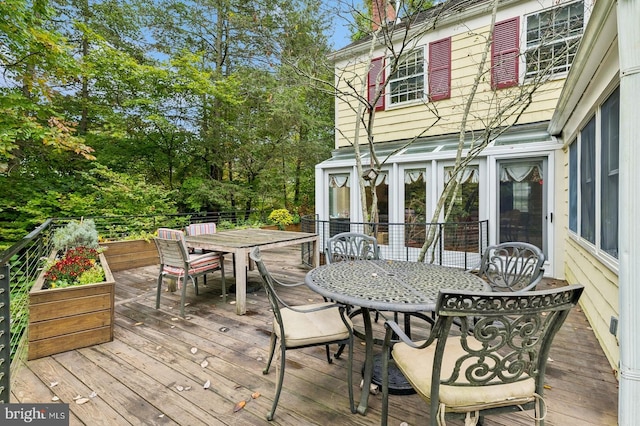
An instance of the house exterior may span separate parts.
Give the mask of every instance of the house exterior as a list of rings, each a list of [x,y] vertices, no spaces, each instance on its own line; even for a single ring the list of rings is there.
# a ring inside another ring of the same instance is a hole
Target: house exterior
[[[640,407],[637,402],[640,396],[640,314],[638,307],[640,296],[638,261],[640,257],[638,215],[639,211],[637,170],[640,165],[637,136],[640,132],[640,111],[637,106],[640,93],[640,3],[633,1],[598,0],[595,4],[587,27],[548,129],[563,146],[559,170],[564,185],[557,189],[562,205],[561,233],[565,255],[562,274],[569,283],[580,283],[586,286],[580,303],[620,382],[619,399],[619,425],[637,424]]]
[[[564,279],[564,229],[556,219],[567,215],[562,193],[556,190],[563,185],[564,145],[547,129],[592,7],[590,0],[552,1],[500,1],[495,17],[495,30],[491,33],[493,2],[485,0],[453,0],[438,5],[420,14],[411,22],[397,20],[393,10],[378,8],[373,11],[392,31],[378,31],[378,38],[391,37],[392,43],[373,42],[370,37],[335,52],[335,83],[338,90],[335,107],[336,139],[332,157],[316,166],[316,212],[320,220],[363,222],[355,145],[359,148],[364,170],[370,167],[371,155],[367,147],[367,122],[358,121],[362,108],[358,95],[376,107],[370,135],[375,142],[375,153],[383,166],[367,185],[375,184],[380,222],[399,224],[431,221],[441,192],[452,177],[465,107],[469,107],[463,156],[483,142],[487,145],[459,176],[462,190],[454,205],[449,220],[456,222],[488,221],[488,242],[492,243],[514,240],[527,241],[543,249],[546,256],[545,275]],[[408,259],[417,259],[419,249],[412,247],[407,234],[394,236],[389,228],[389,235],[379,241],[383,252],[393,244],[404,246]],[[467,105],[488,39],[492,42],[473,102]],[[400,54],[393,55],[389,47],[400,50],[407,26],[413,39]],[[522,92],[532,84],[538,85],[529,105],[522,107],[529,98]],[[507,102],[519,98],[524,99],[516,106],[506,107]]]
[[[620,139],[619,134],[620,102],[619,53],[616,29],[615,2],[598,1],[574,63],[576,70],[570,73],[549,126],[549,131],[562,145],[560,167],[562,187],[558,190],[561,206],[556,210],[562,214],[559,224],[564,254],[563,276],[570,283],[581,283],[587,287],[581,298],[581,304],[613,367],[617,369],[619,361],[619,343],[615,334],[615,321],[619,316],[618,292],[619,255],[618,220],[619,196],[619,161]],[[612,318],[614,328],[610,331]]]

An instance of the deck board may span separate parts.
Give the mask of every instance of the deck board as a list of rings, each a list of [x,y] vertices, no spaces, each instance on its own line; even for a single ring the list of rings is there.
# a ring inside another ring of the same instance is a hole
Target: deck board
[[[117,272],[115,338],[113,342],[63,353],[25,363],[12,378],[12,402],[50,402],[55,394],[70,405],[72,425],[174,424],[179,425],[254,425],[267,423],[264,417],[270,408],[275,388],[276,370],[275,362],[268,375],[261,374],[266,362],[272,320],[264,290],[247,293],[247,315],[237,316],[232,296],[225,305],[220,296],[219,277],[210,278],[207,286],[201,286],[197,297],[190,286],[187,297],[187,320],[179,317],[179,294],[163,292],[160,310],[155,310],[155,291],[157,267],[145,267]],[[617,381],[582,312],[575,308],[554,341],[550,354],[545,395],[548,407],[547,425],[617,425]],[[352,415],[348,408],[346,376],[346,354],[331,365],[327,364],[323,348],[308,348],[287,352],[286,377],[273,425],[363,425],[380,424],[381,394],[371,395],[367,416]],[[299,247],[263,251],[264,261],[275,276],[288,282],[302,281],[308,269],[299,264]],[[416,395],[390,395],[390,424],[424,424],[429,407]],[[488,417],[484,423],[489,426],[514,426],[534,424],[524,412]],[[320,302],[322,298],[303,285],[280,293],[290,302],[297,304]],[[364,346],[356,339],[354,359],[354,390],[356,401],[359,397],[360,370],[364,356]],[[249,288],[259,288],[260,278],[256,271],[249,271]],[[73,399],[76,395],[87,396],[93,392],[97,394],[88,402],[79,406]],[[234,413],[233,406],[242,399],[248,400],[244,409]],[[228,264],[227,288],[234,283]],[[559,285],[546,279],[544,286]],[[255,391],[262,395],[256,399],[250,398]],[[462,425],[464,422],[450,421],[449,425]],[[208,379],[211,384],[207,390],[203,386]]]

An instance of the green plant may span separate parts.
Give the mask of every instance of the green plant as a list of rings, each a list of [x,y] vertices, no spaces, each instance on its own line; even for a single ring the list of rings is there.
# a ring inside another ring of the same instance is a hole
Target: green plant
[[[98,248],[98,235],[94,221],[90,219],[80,221],[72,220],[62,227],[55,230],[53,236],[53,244],[55,249],[59,251],[65,251],[74,247],[79,247]]]
[[[97,283],[101,282],[105,280],[105,273],[103,268],[98,264],[96,264],[81,274],[78,279],[78,285]]]
[[[105,275],[103,268],[99,263],[99,251],[93,248],[83,247],[74,247],[66,251],[61,257],[57,258],[50,264],[46,267],[46,271],[44,277],[45,281],[42,288],[60,288],[91,283],[104,281]]]
[[[271,222],[277,225],[279,229],[283,230],[286,227],[284,226],[293,224],[293,217],[288,210],[283,208],[284,209],[278,209],[274,210],[269,214],[268,219]]]
[[[218,223],[217,228],[217,229],[224,230],[233,229],[236,227],[234,223],[228,220],[222,220]]]

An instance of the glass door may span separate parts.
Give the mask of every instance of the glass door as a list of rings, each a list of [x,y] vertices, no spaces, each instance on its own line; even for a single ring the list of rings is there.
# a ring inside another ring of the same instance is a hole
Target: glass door
[[[348,174],[331,174],[329,177],[329,208],[330,230],[330,236],[343,232],[350,232],[350,180]]]
[[[499,225],[499,242],[519,241],[533,244],[545,251],[545,213],[546,209],[544,181],[544,161],[540,159],[511,162],[504,161],[499,163],[499,216],[498,221]]]

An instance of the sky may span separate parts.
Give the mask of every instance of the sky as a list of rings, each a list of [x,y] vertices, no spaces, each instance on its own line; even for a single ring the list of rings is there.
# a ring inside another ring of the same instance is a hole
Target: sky
[[[329,39],[332,46],[335,50],[339,49],[351,43],[349,30],[347,27],[347,23],[341,18],[334,18],[334,24],[332,28],[333,32]]]
[[[359,0],[329,0],[324,3],[326,3],[327,13],[334,15],[332,28],[330,29],[328,34],[330,43],[335,50],[339,49],[351,43],[348,25],[350,14],[346,11],[354,6],[350,5],[353,3],[359,4]]]

